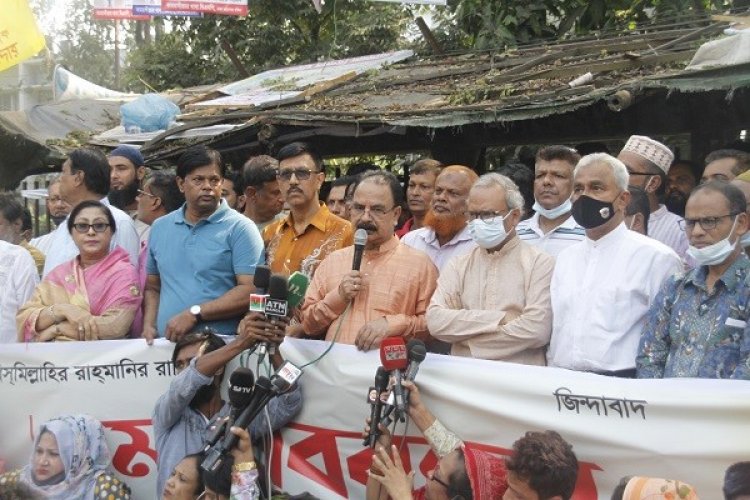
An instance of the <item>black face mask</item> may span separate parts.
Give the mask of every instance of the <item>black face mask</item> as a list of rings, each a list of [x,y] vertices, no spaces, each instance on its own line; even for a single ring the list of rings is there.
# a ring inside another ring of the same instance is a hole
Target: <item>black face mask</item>
[[[681,191],[673,190],[668,193],[664,200],[664,203],[669,211],[680,216],[684,216],[687,198]]]
[[[581,226],[587,229],[590,229],[598,227],[610,220],[616,214],[613,206],[613,202],[607,202],[598,200],[582,194],[572,205],[571,213],[575,221]]]

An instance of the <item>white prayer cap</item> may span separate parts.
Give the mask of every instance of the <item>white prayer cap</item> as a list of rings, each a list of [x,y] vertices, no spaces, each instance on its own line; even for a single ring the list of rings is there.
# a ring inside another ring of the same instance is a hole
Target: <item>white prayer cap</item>
[[[670,167],[674,159],[674,155],[668,147],[661,143],[648,137],[644,136],[633,135],[628,140],[621,152],[630,152],[650,161],[663,170],[665,174],[668,173]]]

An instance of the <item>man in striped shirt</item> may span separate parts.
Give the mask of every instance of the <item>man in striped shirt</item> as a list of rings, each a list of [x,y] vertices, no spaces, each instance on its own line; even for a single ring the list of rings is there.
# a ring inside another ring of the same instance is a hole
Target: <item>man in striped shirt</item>
[[[534,191],[535,203],[533,207],[535,214],[530,218],[519,223],[516,230],[520,239],[555,257],[565,248],[584,239],[585,230],[577,224],[571,215],[571,198],[573,182],[573,169],[581,157],[575,150],[566,146],[554,145],[541,148],[536,155],[535,168]]]
[[[672,248],[684,260],[688,246],[688,242],[685,232],[681,230],[678,223],[682,218],[668,211],[665,205],[659,203],[659,198],[665,191],[667,174],[674,159],[674,155],[668,147],[661,143],[648,137],[635,135],[630,137],[617,158],[626,165],[630,178],[630,185],[642,188],[647,192],[651,211],[648,224],[649,232],[648,236],[661,242]]]

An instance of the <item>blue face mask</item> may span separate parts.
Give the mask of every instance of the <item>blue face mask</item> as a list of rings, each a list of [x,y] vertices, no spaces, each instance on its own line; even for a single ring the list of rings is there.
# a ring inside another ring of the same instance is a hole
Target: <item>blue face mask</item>
[[[698,265],[717,265],[726,261],[736,247],[737,243],[730,242],[730,238],[735,227],[737,219],[735,218],[732,227],[727,237],[720,241],[702,248],[699,248],[689,245],[687,252],[688,255],[695,260]]]
[[[497,216],[486,222],[479,218],[469,221],[469,231],[472,238],[478,246],[484,249],[491,249],[497,247],[507,238],[508,234],[504,226],[504,221],[512,211],[504,216]]]
[[[534,211],[547,219],[554,219],[565,214],[570,212],[572,207],[572,202],[568,197],[562,204],[557,207],[550,209],[543,208],[536,200],[532,208]]]

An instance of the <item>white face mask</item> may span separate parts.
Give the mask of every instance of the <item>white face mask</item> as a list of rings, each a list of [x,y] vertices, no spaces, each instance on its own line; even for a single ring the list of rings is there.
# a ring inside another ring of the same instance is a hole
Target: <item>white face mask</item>
[[[737,242],[733,243],[729,240],[735,227],[737,218],[735,217],[732,227],[727,237],[718,242],[702,248],[697,248],[691,245],[688,247],[687,254],[696,261],[698,265],[717,265],[723,263],[736,248]]]
[[[497,216],[486,222],[481,219],[474,219],[469,222],[469,231],[472,238],[478,246],[484,249],[491,249],[497,247],[507,238],[508,234],[504,226],[504,221],[512,211],[504,216]]]
[[[533,206],[533,210],[542,216],[548,219],[554,219],[562,215],[570,212],[572,207],[572,203],[569,197],[562,204],[557,207],[550,209],[543,208],[536,200]]]

